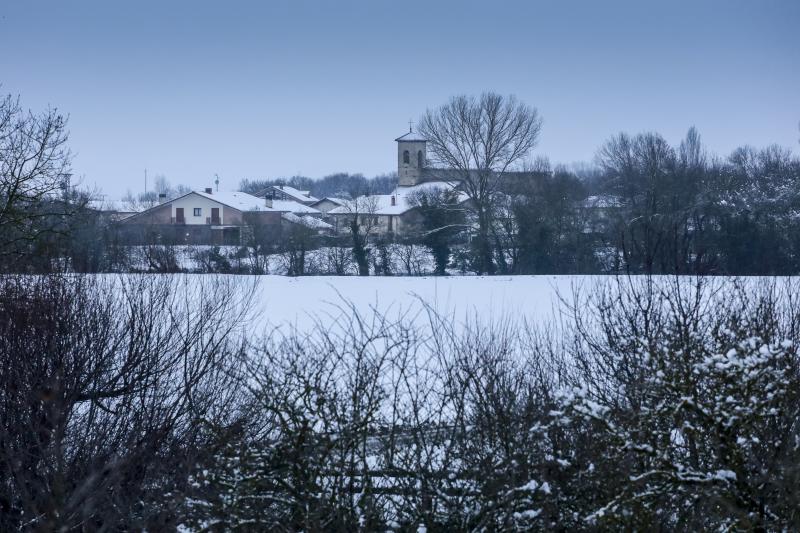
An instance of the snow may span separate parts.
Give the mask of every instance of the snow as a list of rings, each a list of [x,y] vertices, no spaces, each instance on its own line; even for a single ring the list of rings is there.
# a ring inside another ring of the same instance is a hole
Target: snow
[[[272,210],[283,211],[293,213],[316,214],[321,214],[321,211],[298,202],[289,200],[272,200]]]
[[[537,517],[541,514],[541,510],[527,510],[520,512],[515,512],[513,516],[517,520],[530,520]]]
[[[278,329],[288,334],[293,329],[309,331],[319,324],[331,326],[356,311],[366,320],[378,315],[423,327],[430,324],[428,312],[432,311],[459,327],[472,327],[477,322],[483,324],[500,324],[505,321],[521,326],[534,323],[541,324],[556,318],[563,298],[569,299],[573,289],[591,289],[608,279],[601,276],[412,276],[311,276],[291,277],[279,275],[173,274],[164,274],[180,284],[199,285],[216,279],[232,284],[236,294],[250,299],[254,331]],[[101,276],[111,281],[138,274],[106,274]]]
[[[531,480],[526,484],[518,488],[517,490],[522,491],[528,491],[532,492],[538,489],[539,487],[539,483],[534,480]]]
[[[193,193],[203,197],[237,209],[241,211],[278,211],[278,209],[266,207],[264,199],[242,192],[237,192],[219,191],[211,193],[207,193],[203,191],[193,191]]]
[[[319,200],[317,198],[310,195],[310,191],[302,191],[290,186],[286,185],[276,185],[268,188],[263,191],[259,194],[265,193],[271,189],[285,193],[285,194],[294,198],[300,202],[315,202]]]
[[[401,317],[419,324],[426,324],[428,308],[461,324],[477,320],[484,322],[509,320],[519,323],[550,320],[559,307],[559,294],[565,297],[572,293],[572,287],[585,284],[596,285],[596,278],[587,276],[556,276],[378,277],[335,276],[291,277],[267,275],[258,277],[258,284],[253,294],[255,306],[267,323],[279,327],[294,327],[303,330],[313,327],[317,319],[329,324],[342,314],[348,314],[351,307],[368,317],[378,313],[391,318]]]
[[[327,201],[341,205],[344,205],[348,200],[344,198],[336,197],[325,197],[323,198],[318,200],[314,203],[319,203],[327,200]]]
[[[328,230],[334,229],[332,225],[327,223],[320,219],[309,215],[299,216],[293,213],[284,213],[281,217],[290,222],[303,225],[309,228]]]
[[[267,207],[265,199],[242,192],[217,191],[210,194],[203,191],[193,191],[193,193],[242,211],[276,211],[293,213],[312,214],[322,214],[319,210],[313,208],[298,202],[291,200],[273,200],[271,207]]]
[[[621,207],[623,203],[619,197],[611,195],[596,195],[594,196],[590,196],[584,200],[583,207],[591,209],[592,208],[603,209]]]
[[[728,481],[735,481],[737,478],[735,472],[728,470],[718,470],[712,477],[719,480]]]
[[[417,132],[410,131],[394,140],[400,142],[401,141],[413,142],[428,141],[424,136]]]
[[[295,328],[299,331],[309,331],[317,325],[328,327],[338,324],[346,325],[346,319],[356,310],[366,321],[379,314],[390,320],[399,319],[423,328],[430,325],[429,311],[433,311],[458,329],[473,329],[476,323],[487,326],[508,324],[524,328],[532,326],[564,327],[562,313],[568,313],[564,302],[571,306],[573,293],[586,295],[614,283],[615,278],[607,276],[530,275],[508,276],[311,276],[289,277],[281,275],[218,275],[240,287],[251,299],[253,311],[256,316],[257,328],[278,329],[288,334]],[[755,348],[755,354],[726,356],[727,349],[720,354],[711,355],[696,367],[698,371],[708,371],[703,367],[735,366],[745,371],[757,371],[781,346],[777,342],[770,350],[770,355],[758,354],[759,343]],[[607,408],[588,399],[583,390],[568,390],[560,393],[578,399],[582,416],[602,418]],[[176,274],[171,275],[189,280],[207,278],[204,274]],[[758,283],[760,278],[751,278],[751,282]]]
[[[355,200],[346,200],[342,206],[330,210],[329,214],[349,214],[355,212],[379,215],[400,215],[413,208],[409,201],[419,191],[428,191],[434,189],[451,189],[458,185],[454,182],[440,181],[432,181],[412,186],[398,186],[391,194],[363,196],[359,197]],[[459,201],[466,201],[468,197],[463,191],[459,196]],[[392,201],[394,197],[394,206]]]

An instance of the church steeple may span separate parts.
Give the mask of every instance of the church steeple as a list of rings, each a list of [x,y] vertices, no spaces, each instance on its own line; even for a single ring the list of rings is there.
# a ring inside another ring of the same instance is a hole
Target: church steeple
[[[426,144],[427,140],[421,135],[413,131],[413,122],[409,121],[409,132],[395,139],[398,144],[398,177],[400,186],[412,186],[418,184],[421,180],[426,163]]]

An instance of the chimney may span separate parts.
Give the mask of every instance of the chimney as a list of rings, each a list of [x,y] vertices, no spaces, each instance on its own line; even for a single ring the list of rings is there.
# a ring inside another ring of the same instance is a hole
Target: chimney
[[[209,188],[205,188],[205,193],[208,194],[212,194],[212,190],[213,191],[211,187],[207,187]]]
[[[272,208],[273,204],[273,202],[272,198],[268,197],[265,197],[265,206],[268,208]]]
[[[391,197],[391,206],[396,206],[396,197],[397,196],[393,195]]]
[[[161,204],[167,201],[167,194],[165,193],[159,193],[158,198],[158,203]]]

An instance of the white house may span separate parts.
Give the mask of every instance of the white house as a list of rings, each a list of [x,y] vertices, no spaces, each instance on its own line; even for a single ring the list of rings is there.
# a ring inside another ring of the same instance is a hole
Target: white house
[[[326,231],[326,223],[320,220],[322,213],[301,203],[289,200],[274,200],[262,198],[243,192],[214,192],[209,188],[202,191],[193,191],[126,218],[122,223],[132,228],[139,227],[141,231],[133,234],[142,239],[151,234],[160,235],[163,240],[174,242],[214,243],[237,244],[242,238],[241,227],[257,225],[263,229],[262,234],[280,236],[281,223],[301,224],[319,231]]]

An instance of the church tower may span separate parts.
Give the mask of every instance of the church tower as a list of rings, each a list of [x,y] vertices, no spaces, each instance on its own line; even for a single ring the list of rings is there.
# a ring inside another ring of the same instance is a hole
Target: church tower
[[[426,139],[409,127],[409,132],[395,139],[397,143],[398,151],[398,177],[400,186],[412,186],[418,184],[422,179],[424,169],[426,165]]]

